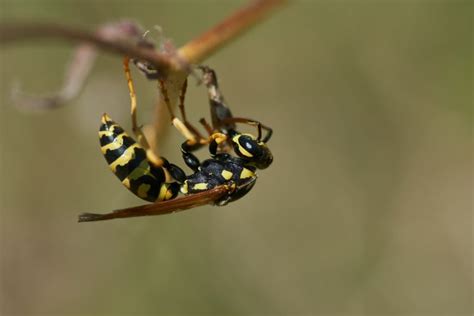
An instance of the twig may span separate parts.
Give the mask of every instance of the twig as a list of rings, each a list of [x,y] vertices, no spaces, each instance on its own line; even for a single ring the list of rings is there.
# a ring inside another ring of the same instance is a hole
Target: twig
[[[189,64],[200,63],[230,41],[234,39],[252,26],[261,21],[275,8],[284,4],[288,0],[256,0],[236,12],[198,37],[187,43],[178,50],[179,56]]]
[[[180,70],[180,65],[174,62],[169,58],[158,53],[154,50],[137,46],[135,43],[131,43],[125,39],[108,39],[103,36],[69,27],[65,25],[53,24],[23,23],[2,23],[0,26],[0,44],[8,44],[16,41],[39,38],[60,38],[69,41],[78,42],[87,42],[95,45],[105,51],[115,53],[124,56],[128,56],[134,58],[146,60],[158,69],[165,76],[171,69]]]
[[[59,38],[70,41],[91,43],[106,51],[134,58],[148,61],[165,76],[171,71],[179,72],[184,71],[187,64],[198,63],[205,59],[221,47],[261,20],[275,8],[287,2],[287,0],[255,0],[198,37],[181,47],[178,51],[179,61],[148,48],[138,46],[125,39],[110,39],[101,35],[58,24],[20,23],[0,23],[0,44],[7,44],[22,40],[46,38]]]
[[[12,93],[12,99],[19,108],[29,111],[35,110],[33,111],[50,110],[59,107],[67,103],[77,97],[81,91],[87,78],[89,75],[95,61],[97,54],[97,50],[95,46],[89,43],[81,43],[74,51],[70,63],[66,69],[62,86],[58,92],[56,93],[45,96],[35,96],[25,93],[20,88],[18,83]]]

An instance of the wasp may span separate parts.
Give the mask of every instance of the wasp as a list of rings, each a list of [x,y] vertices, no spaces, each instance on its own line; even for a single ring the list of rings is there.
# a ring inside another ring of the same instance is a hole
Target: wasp
[[[150,149],[145,137],[136,123],[136,96],[128,64],[130,60],[124,59],[124,68],[130,93],[133,131],[137,140],[128,135],[120,125],[115,122],[105,113],[102,117],[99,132],[101,150],[111,170],[128,189],[140,198],[153,203],[140,206],[118,210],[105,214],[84,213],[79,216],[79,222],[95,221],[129,217],[166,214],[207,204],[222,206],[239,199],[248,193],[253,187],[257,179],[257,169],[265,169],[273,162],[273,156],[267,145],[272,135],[272,129],[255,120],[233,116],[219,89],[215,71],[206,66],[198,66],[202,73],[203,81],[207,88],[211,114],[212,126],[203,119],[199,120],[209,134],[205,138],[186,118],[184,102],[188,82],[185,80],[179,96],[179,107],[182,120],[175,116],[171,107],[164,81],[159,80],[161,92],[170,112],[172,124],[186,139],[181,145],[182,158],[187,167],[193,171],[188,176],[181,168],[162,157],[157,157]],[[257,136],[239,132],[236,127],[239,122],[257,127]],[[192,152],[204,146],[208,146],[210,158],[201,162]],[[149,78],[157,79],[146,73],[150,67],[138,67]]]

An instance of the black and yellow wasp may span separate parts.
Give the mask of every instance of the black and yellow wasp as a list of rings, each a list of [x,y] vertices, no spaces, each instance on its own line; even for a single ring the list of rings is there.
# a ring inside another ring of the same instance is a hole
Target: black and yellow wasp
[[[212,126],[203,119],[199,120],[208,133],[209,137],[203,137],[194,126],[187,121],[184,106],[184,96],[186,92],[187,83],[185,80],[179,97],[179,104],[182,120],[174,116],[164,82],[150,75],[149,78],[159,80],[162,94],[171,116],[173,125],[187,140],[180,145],[184,163],[194,172],[188,175],[179,167],[169,162],[163,157],[157,157],[150,149],[147,142],[136,121],[136,98],[128,64],[129,60],[125,58],[124,65],[131,99],[132,125],[137,141],[128,135],[123,129],[106,114],[103,114],[99,132],[101,150],[110,168],[124,185],[138,197],[154,203],[125,209],[117,210],[107,214],[82,213],[79,217],[80,222],[104,220],[118,218],[165,214],[206,204],[225,205],[242,197],[251,190],[257,180],[256,169],[266,169],[273,161],[273,157],[266,144],[272,135],[272,129],[257,121],[233,116],[219,89],[216,75],[213,70],[205,66],[197,67],[203,72],[203,81],[208,91],[211,114]],[[237,132],[236,123],[248,124],[257,127],[257,136]],[[211,158],[201,162],[192,152],[203,146],[208,146]],[[180,191],[185,196],[177,197]],[[142,71],[150,68],[138,67]],[[266,130],[266,135],[262,136],[262,130]],[[231,155],[232,149],[235,155]]]

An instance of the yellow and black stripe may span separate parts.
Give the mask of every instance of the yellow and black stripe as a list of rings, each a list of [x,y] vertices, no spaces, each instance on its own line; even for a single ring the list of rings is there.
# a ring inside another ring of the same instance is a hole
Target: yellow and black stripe
[[[152,202],[173,199],[178,193],[181,186],[177,183],[165,183],[166,176],[163,168],[153,166],[147,159],[146,151],[116,123],[105,113],[102,117],[99,134],[101,149],[104,156],[112,171],[129,190],[142,199]]]

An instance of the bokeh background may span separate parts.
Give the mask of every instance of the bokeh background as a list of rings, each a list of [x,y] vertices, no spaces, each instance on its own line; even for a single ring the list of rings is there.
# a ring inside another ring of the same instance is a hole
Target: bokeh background
[[[86,211],[102,212],[143,203],[124,189],[107,167],[98,147],[97,130],[101,113],[106,112],[130,130],[128,111],[129,101],[119,56],[101,54],[80,96],[62,108],[50,112],[30,113],[17,109],[9,96],[16,81],[27,92],[40,95],[58,90],[73,47],[59,41],[30,41],[1,48],[1,136],[1,315],[297,315],[470,315],[472,311],[472,99],[473,77],[472,24],[473,5],[468,1],[310,1],[293,3],[208,59],[206,63],[218,70],[223,91],[235,115],[257,118],[275,129],[270,145],[276,159],[270,169],[262,171],[256,186],[246,198],[225,208],[205,207],[169,216],[77,224],[77,214]],[[159,24],[178,47],[240,7],[244,1],[89,1],[1,0],[1,20],[62,22],[91,30],[103,23],[130,17],[149,29]],[[150,122],[157,97],[155,85],[135,73],[142,123]],[[206,90],[191,83],[187,97],[189,117],[194,120],[208,115]],[[182,166],[178,146],[183,139],[171,128],[159,145],[163,154]]]

